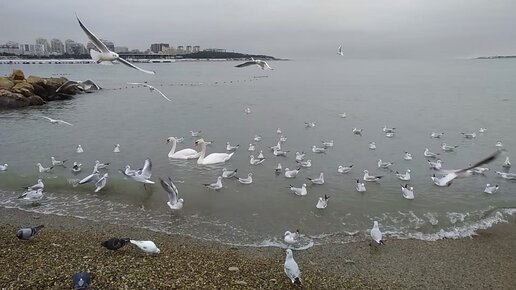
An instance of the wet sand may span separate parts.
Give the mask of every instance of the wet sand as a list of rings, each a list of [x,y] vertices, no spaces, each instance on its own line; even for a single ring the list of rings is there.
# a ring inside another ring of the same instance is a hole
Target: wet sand
[[[176,235],[169,235],[142,229],[103,224],[75,218],[31,213],[18,210],[0,208],[0,215],[0,289],[71,289],[71,277],[73,273],[83,271],[92,272],[92,289],[294,289],[283,273],[284,250],[275,248],[233,247]],[[516,221],[505,224],[500,224],[489,230],[481,231],[473,238],[428,242],[413,240],[386,240],[386,246],[378,249],[370,248],[366,241],[336,245],[316,246],[308,250],[293,252],[301,270],[305,289],[514,289],[516,282]],[[134,239],[153,240],[162,251],[158,256],[148,256],[130,244],[115,253],[100,246],[100,242],[113,237],[128,237]],[[15,235],[17,227],[33,226],[44,223],[45,228],[31,241],[19,241]],[[230,271],[229,267],[238,267],[237,271]]]

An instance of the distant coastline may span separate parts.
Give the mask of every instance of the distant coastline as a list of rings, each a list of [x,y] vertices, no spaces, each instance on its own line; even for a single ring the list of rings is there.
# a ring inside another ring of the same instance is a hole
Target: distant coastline
[[[473,58],[476,59],[505,59],[510,58],[508,59],[516,58],[516,55],[502,55],[500,56],[484,56]]]
[[[201,52],[179,55],[145,54],[120,53],[120,56],[133,62],[148,63],[170,63],[178,61],[240,61],[247,60],[252,58],[270,61],[273,60],[289,60],[287,59],[282,59],[271,56],[258,54],[247,54],[232,52],[219,52],[201,51]],[[65,55],[48,57],[34,56],[0,55],[0,64],[95,64],[88,53],[83,55]]]

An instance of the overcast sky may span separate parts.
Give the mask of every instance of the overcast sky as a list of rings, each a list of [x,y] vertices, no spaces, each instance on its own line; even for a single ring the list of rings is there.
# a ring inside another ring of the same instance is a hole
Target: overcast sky
[[[46,1],[36,0],[2,1],[0,8],[0,44],[10,40],[22,43],[34,43],[37,37],[69,39],[84,43],[88,41],[75,19],[74,12],[77,12],[84,24],[99,37],[113,41],[115,45],[141,49],[148,49],[151,43],[162,42],[174,45],[199,45],[203,48],[213,47],[248,53],[262,53],[280,57],[300,57],[326,53],[336,53],[337,45],[342,44],[345,55],[350,58],[465,57],[481,55],[516,54],[516,0],[284,0],[180,0],[149,0],[136,2],[127,0],[81,1],[59,0]]]

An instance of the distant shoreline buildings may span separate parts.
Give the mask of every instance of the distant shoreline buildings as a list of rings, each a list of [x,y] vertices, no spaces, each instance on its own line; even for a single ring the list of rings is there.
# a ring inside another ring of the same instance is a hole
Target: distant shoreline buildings
[[[0,44],[0,56],[31,56],[40,57],[67,56],[71,57],[89,55],[89,49],[96,49],[94,45],[90,42],[85,45],[67,38],[64,42],[56,38],[49,40],[42,38],[37,38],[34,43],[18,43],[13,41],[9,41],[4,44]],[[201,52],[201,47],[198,45],[179,45],[175,47],[167,43],[155,43],[151,44],[149,49],[142,51],[138,49],[130,49],[125,46],[117,46],[112,42],[108,40],[101,41],[111,50],[117,53],[139,54],[150,54],[176,56]],[[202,50],[208,52],[226,52],[226,49],[212,48]]]

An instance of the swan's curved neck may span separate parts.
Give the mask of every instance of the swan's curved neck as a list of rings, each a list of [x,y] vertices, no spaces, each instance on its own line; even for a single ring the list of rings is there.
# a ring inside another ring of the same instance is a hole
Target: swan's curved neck
[[[169,156],[174,154],[176,149],[177,141],[174,139],[172,139],[172,147],[168,155],[169,155]]]
[[[201,143],[201,151],[199,156],[198,161],[203,161],[204,157],[205,157],[206,149],[206,145],[205,143]]]

